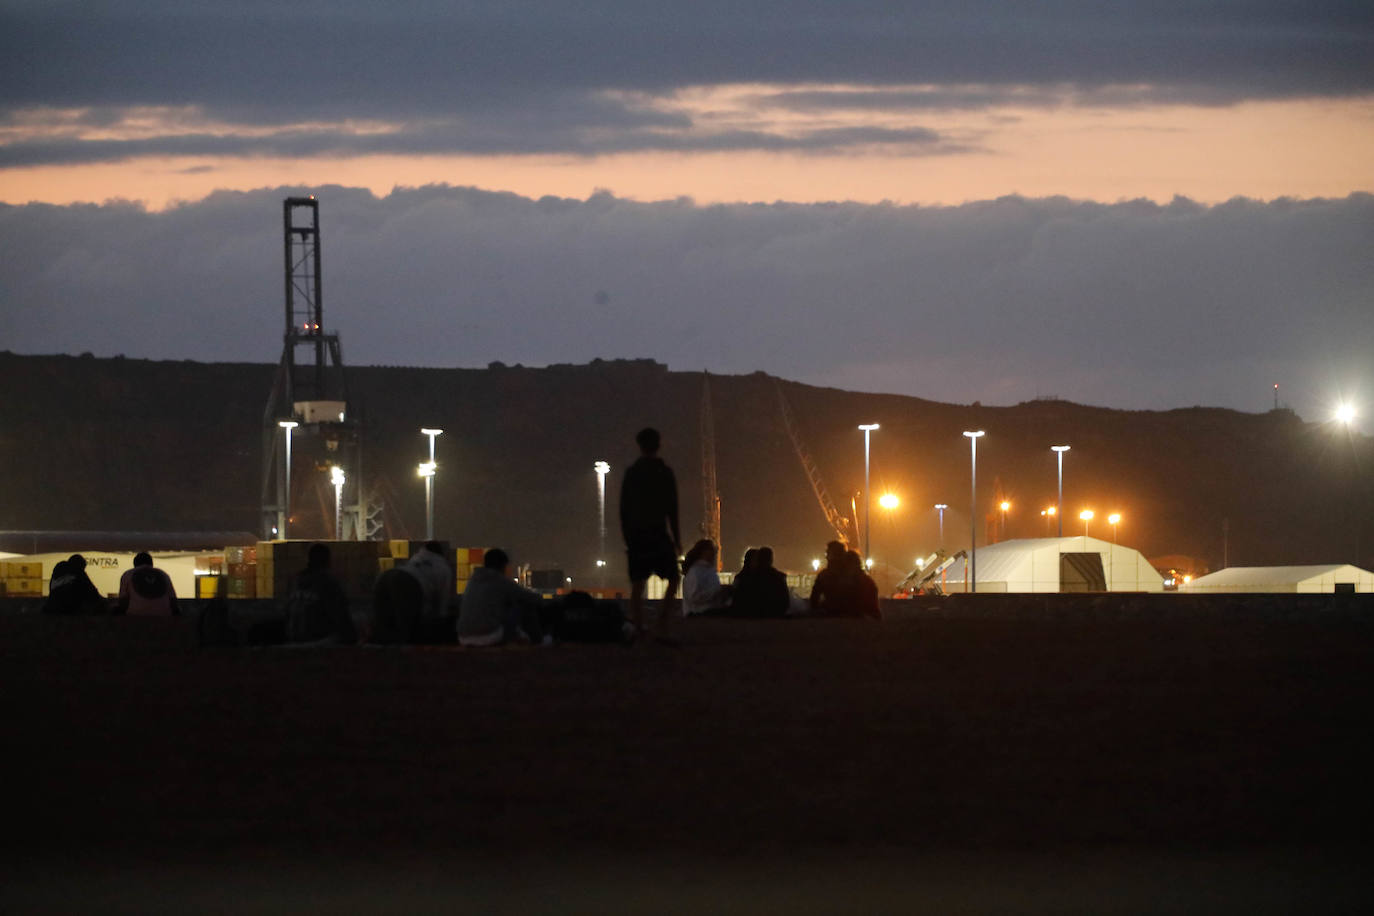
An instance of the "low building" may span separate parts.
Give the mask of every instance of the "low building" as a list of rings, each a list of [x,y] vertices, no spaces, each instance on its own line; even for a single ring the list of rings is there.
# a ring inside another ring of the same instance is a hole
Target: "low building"
[[[1231,567],[1194,579],[1188,584],[1180,585],[1178,591],[1182,593],[1262,593],[1275,594],[1298,593],[1374,593],[1374,573],[1349,564],[1318,565],[1265,567]]]
[[[1073,537],[1010,540],[977,548],[973,566],[977,577],[976,592],[1052,593],[1069,592],[1160,592],[1164,590],[1163,577],[1137,549],[1091,537]],[[966,558],[953,563],[942,578],[947,594],[966,591]]]

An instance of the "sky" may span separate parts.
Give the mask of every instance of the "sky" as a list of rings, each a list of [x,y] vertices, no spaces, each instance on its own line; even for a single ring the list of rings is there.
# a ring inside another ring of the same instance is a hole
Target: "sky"
[[[1342,397],[1374,404],[1374,6],[1366,2],[869,2],[545,2],[261,2],[0,0],[0,350],[272,362],[281,348],[281,197],[314,192],[321,202],[327,323],[341,334],[349,363],[452,366],[654,357],[676,369],[769,373],[805,382],[958,402],[1015,403],[1042,395],[1133,410],[1212,405],[1259,411],[1280,400],[1316,420]]]

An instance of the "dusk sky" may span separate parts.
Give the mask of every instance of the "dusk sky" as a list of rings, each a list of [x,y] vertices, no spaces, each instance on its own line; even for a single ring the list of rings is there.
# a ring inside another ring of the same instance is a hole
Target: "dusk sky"
[[[810,383],[960,402],[1013,403],[1044,395],[1126,409],[1216,405],[1258,412],[1279,398],[1315,421],[1343,396],[1374,410],[1374,4],[1363,2],[729,2],[263,2],[0,0],[0,350],[274,362],[281,346],[281,197],[315,192],[321,200],[326,316],[351,364],[466,366],[651,357],[683,370],[773,374]]]

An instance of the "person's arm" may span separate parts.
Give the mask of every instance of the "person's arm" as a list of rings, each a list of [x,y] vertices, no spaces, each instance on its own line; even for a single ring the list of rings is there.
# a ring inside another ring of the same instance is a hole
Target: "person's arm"
[[[668,511],[667,515],[675,551],[681,556],[682,550],[679,528],[678,495],[674,473],[668,468],[667,473],[668,488],[667,499]]]
[[[173,616],[181,616],[181,611],[173,583],[170,576],[164,572],[164,577],[166,580],[167,593],[170,612]]]
[[[131,577],[131,571],[127,571],[121,576],[118,595],[114,613],[121,615],[126,614],[130,599],[130,595],[131,587],[130,583]]]

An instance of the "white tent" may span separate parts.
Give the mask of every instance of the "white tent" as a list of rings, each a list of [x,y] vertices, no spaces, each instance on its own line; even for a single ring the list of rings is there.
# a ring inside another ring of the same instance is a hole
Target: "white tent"
[[[1052,593],[1072,591],[1162,592],[1163,578],[1138,550],[1092,537],[1074,536],[1070,537],[1011,540],[977,548],[974,566],[977,576],[976,591],[981,592]],[[951,566],[943,577],[946,592],[965,591],[965,559]]]
[[[1267,567],[1230,567],[1195,579],[1190,583],[1179,587],[1179,592],[1192,593],[1332,593],[1337,591],[1374,592],[1374,573],[1349,564],[1328,564],[1322,565]]]

